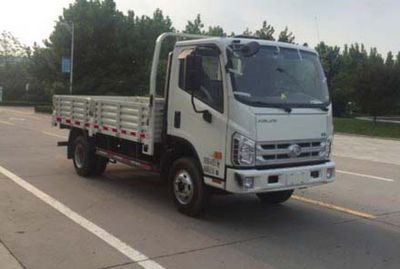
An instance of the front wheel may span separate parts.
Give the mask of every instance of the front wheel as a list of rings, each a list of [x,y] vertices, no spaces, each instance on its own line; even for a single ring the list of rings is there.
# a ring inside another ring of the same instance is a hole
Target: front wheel
[[[258,193],[256,194],[258,198],[262,203],[271,204],[279,204],[285,202],[290,198],[293,193],[294,190],[284,190],[286,191],[281,191],[262,193]]]
[[[169,175],[169,182],[171,195],[178,211],[186,215],[194,217],[199,215],[203,212],[206,202],[206,188],[204,184],[200,169],[195,158],[184,157],[175,161],[172,166]]]

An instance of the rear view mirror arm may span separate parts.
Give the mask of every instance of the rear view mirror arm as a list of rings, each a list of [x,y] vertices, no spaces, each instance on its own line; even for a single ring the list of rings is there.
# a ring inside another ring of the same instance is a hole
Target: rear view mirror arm
[[[198,110],[195,103],[194,98],[194,90],[192,90],[191,93],[191,101],[193,108],[196,113],[203,114],[203,118],[206,122],[211,123],[212,121],[212,115],[207,109],[203,110]]]

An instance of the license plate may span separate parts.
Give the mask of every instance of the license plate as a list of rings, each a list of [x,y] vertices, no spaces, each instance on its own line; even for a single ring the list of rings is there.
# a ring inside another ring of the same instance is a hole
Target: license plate
[[[305,172],[295,172],[287,175],[287,185],[300,185],[308,183],[309,179],[309,173]]]

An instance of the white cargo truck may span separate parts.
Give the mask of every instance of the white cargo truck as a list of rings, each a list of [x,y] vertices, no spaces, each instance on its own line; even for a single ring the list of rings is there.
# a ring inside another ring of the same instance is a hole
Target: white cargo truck
[[[325,77],[316,51],[304,46],[241,37],[219,38],[173,33],[164,33],[156,40],[150,80],[150,89],[148,97],[120,97],[57,95],[53,98],[53,125],[70,130],[68,141],[58,143],[67,146],[68,159],[72,159],[77,173],[85,177],[102,174],[109,162],[119,162],[143,169],[159,172],[168,182],[173,199],[179,211],[194,217],[203,211],[208,195],[215,190],[230,193],[255,193],[263,203],[281,203],[289,199],[294,190],[332,182],[335,176],[335,165],[330,159],[333,130],[332,123],[332,109]],[[156,96],[156,84],[161,46],[166,37],[186,39],[175,43],[174,49],[169,54],[164,95]]]

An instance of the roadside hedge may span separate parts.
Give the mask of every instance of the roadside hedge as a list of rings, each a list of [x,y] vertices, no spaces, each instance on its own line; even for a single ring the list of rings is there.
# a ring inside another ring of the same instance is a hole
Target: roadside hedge
[[[44,113],[51,114],[52,112],[52,106],[50,105],[36,105],[34,108],[35,112],[40,113]]]

